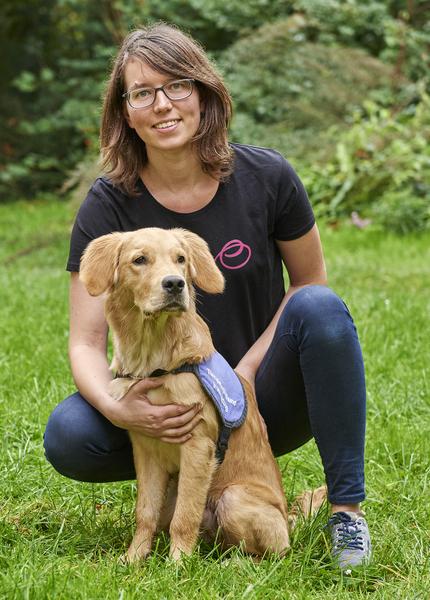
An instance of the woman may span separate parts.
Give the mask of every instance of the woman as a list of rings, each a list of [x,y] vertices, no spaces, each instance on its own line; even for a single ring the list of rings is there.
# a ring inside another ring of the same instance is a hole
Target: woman
[[[115,62],[105,98],[101,129],[102,154],[108,177],[97,179],[80,209],[73,229],[68,267],[71,275],[70,357],[73,375],[79,391],[59,405],[50,417],[45,435],[46,457],[60,473],[77,480],[100,482],[134,478],[132,454],[126,430],[136,430],[174,444],[185,441],[199,418],[197,410],[173,405],[152,407],[144,393],[158,383],[145,379],[133,387],[119,404],[112,401],[107,391],[110,374],[106,353],[108,331],[103,312],[103,299],[90,297],[78,277],[80,256],[90,240],[112,231],[131,230],[149,226],[186,228],[204,237],[226,279],[226,293],[216,298],[199,293],[199,311],[209,324],[216,347],[243,376],[253,383],[274,454],[287,453],[314,437],[322,458],[333,515],[329,521],[333,542],[333,556],[343,569],[367,562],[370,557],[369,533],[359,505],[364,498],[365,383],[361,352],[355,328],[346,306],[326,285],[326,275],[319,235],[305,190],[291,166],[274,150],[227,143],[227,128],[231,115],[231,100],[221,78],[197,43],[174,27],[157,25],[131,33],[125,40]],[[285,292],[281,265],[286,265],[290,285]]]

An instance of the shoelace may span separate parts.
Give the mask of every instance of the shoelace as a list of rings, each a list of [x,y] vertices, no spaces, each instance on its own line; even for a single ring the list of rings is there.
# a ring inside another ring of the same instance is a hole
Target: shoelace
[[[361,524],[359,520],[355,521],[345,514],[340,512],[335,514],[334,516],[330,518],[328,525],[334,525],[336,533],[336,545],[339,545],[341,549],[353,549],[364,550],[364,545],[360,527]]]

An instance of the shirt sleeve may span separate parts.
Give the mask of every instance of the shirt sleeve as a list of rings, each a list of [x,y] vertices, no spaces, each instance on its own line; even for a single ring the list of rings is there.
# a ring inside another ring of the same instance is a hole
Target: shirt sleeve
[[[70,249],[67,263],[66,270],[73,272],[79,271],[81,257],[88,244],[96,238],[120,229],[120,224],[113,208],[108,201],[93,189],[98,184],[95,184],[90,190],[87,196],[78,211],[72,230],[70,242]]]
[[[276,208],[274,232],[275,239],[285,241],[296,239],[300,237],[309,231],[315,223],[314,213],[305,189],[300,179],[291,165],[283,158],[281,166],[281,173],[276,204]]]

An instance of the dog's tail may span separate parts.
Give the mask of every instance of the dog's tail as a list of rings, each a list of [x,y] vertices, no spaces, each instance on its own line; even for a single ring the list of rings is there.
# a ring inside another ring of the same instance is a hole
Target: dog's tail
[[[296,497],[288,511],[288,525],[290,533],[292,532],[300,518],[305,519],[309,518],[315,514],[326,500],[327,494],[327,489],[325,485],[313,490],[306,490]]]

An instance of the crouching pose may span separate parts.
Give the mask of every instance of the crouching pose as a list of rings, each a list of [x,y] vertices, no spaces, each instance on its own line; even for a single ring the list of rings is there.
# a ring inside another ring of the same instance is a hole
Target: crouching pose
[[[360,508],[364,492],[365,388],[363,363],[355,326],[346,305],[328,288],[318,229],[304,187],[288,162],[274,150],[227,142],[227,129],[231,116],[231,99],[221,77],[197,43],[174,27],[157,25],[128,34],[115,62],[104,103],[101,127],[101,151],[107,175],[95,181],[80,209],[74,225],[67,268],[71,273],[71,311],[70,356],[73,374],[79,391],[61,403],[52,413],[45,434],[46,457],[60,473],[79,480],[101,482],[129,479],[136,477],[128,431],[167,442],[173,448],[179,444],[184,448],[201,420],[200,406],[151,402],[151,390],[160,383],[146,378],[130,388],[119,403],[108,393],[113,374],[109,369],[106,353],[108,327],[104,313],[104,298],[90,295],[79,277],[80,259],[89,242],[108,233],[134,231],[145,227],[184,228],[203,237],[226,282],[224,294],[211,295],[203,287],[197,290],[197,311],[209,327],[215,348],[255,392],[259,410],[265,422],[270,445],[275,455],[287,454],[314,437],[322,460],[332,514],[329,521],[335,562],[345,569],[368,562],[371,550],[368,529]],[[289,285],[284,288],[283,265],[288,273]]]

